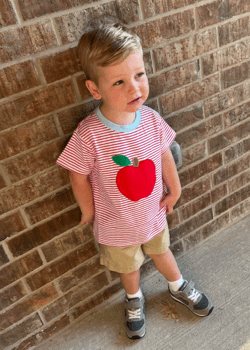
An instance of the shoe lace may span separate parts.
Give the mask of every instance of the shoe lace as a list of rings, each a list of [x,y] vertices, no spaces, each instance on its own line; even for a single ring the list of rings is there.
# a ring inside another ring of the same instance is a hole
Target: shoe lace
[[[200,292],[199,293],[196,289],[192,289],[189,295],[188,294],[188,299],[190,299],[195,302],[196,302],[200,295],[201,295]]]
[[[128,313],[129,319],[140,319],[141,315],[141,311],[139,307],[138,309],[134,310],[128,310]]]

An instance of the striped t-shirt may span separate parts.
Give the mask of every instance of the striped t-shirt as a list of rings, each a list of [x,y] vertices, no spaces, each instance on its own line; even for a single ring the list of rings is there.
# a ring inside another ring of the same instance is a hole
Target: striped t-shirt
[[[94,234],[98,242],[104,245],[122,247],[141,244],[147,242],[163,230],[166,225],[166,213],[165,208],[159,209],[159,204],[163,194],[164,188],[162,177],[162,169],[161,156],[169,148],[175,137],[175,133],[161,117],[157,112],[143,105],[137,113],[133,124],[122,126],[114,123],[105,118],[98,108],[79,124],[68,144],[58,159],[56,163],[78,174],[89,175],[93,193],[95,209]]]

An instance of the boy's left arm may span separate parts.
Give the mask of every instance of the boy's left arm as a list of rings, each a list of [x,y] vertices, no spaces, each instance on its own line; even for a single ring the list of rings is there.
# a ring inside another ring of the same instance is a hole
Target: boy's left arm
[[[175,205],[179,198],[181,194],[181,186],[174,159],[171,152],[170,147],[162,156],[162,174],[163,180],[167,187],[168,187],[169,193],[161,200],[160,205],[160,209],[164,207],[166,207],[166,212],[170,214],[173,210],[174,205]]]

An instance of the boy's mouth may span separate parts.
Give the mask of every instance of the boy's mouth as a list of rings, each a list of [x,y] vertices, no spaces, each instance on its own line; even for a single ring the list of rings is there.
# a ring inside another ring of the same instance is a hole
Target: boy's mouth
[[[134,104],[140,101],[141,99],[141,97],[139,97],[135,99],[128,103],[129,104]]]

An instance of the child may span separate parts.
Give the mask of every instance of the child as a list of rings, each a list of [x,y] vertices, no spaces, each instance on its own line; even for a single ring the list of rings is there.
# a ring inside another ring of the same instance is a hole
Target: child
[[[70,170],[70,177],[73,191],[82,213],[81,224],[87,224],[94,220],[94,234],[100,246],[100,263],[119,273],[120,278],[126,292],[125,305],[125,323],[127,336],[132,339],[142,338],[145,334],[145,310],[144,299],[139,285],[140,267],[144,260],[144,252],[151,257],[156,267],[167,279],[171,297],[185,305],[198,316],[207,316],[212,312],[213,305],[206,295],[196,290],[193,283],[183,279],[169,245],[169,235],[166,219],[166,213],[171,213],[181,193],[181,186],[173,157],[169,148],[175,137],[175,133],[155,111],[143,105],[149,95],[149,88],[144,66],[140,39],[135,35],[130,34],[118,25],[107,25],[82,36],[78,46],[79,59],[87,78],[86,85],[94,99],[102,100],[100,106],[79,124],[67,146],[58,159],[56,163]],[[169,190],[164,196],[164,182]]]

